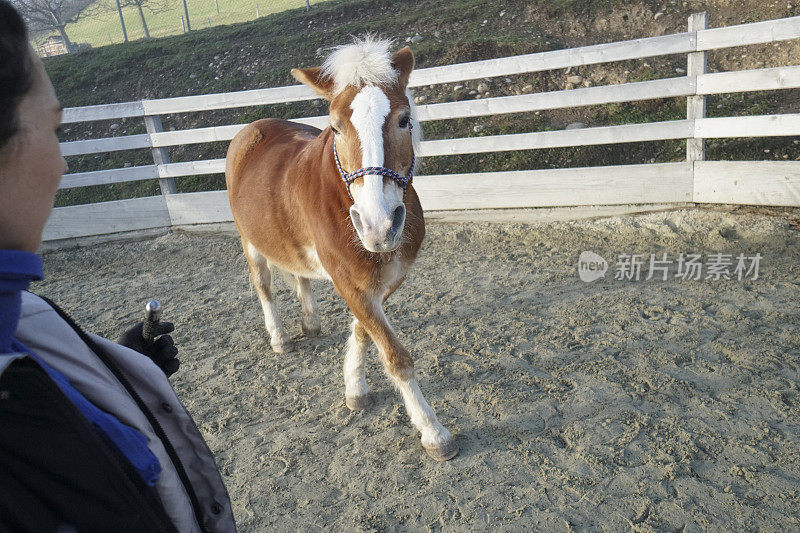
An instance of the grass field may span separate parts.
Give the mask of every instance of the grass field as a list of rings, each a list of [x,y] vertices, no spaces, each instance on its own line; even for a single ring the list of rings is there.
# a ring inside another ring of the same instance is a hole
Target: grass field
[[[270,14],[306,6],[305,0],[187,0],[191,29],[206,29],[211,27],[249,21]],[[123,35],[115,0],[99,0],[90,8],[92,14],[81,20],[66,27],[66,33],[73,43],[86,43],[96,47],[123,42]],[[182,0],[153,0],[153,5],[162,5],[166,7],[155,14],[144,8],[144,16],[151,37],[156,38],[179,34],[183,33],[182,18],[184,14]],[[125,7],[123,11],[128,40],[144,39],[145,33],[138,10],[134,7]],[[50,33],[38,36],[37,41],[45,39]],[[318,4],[327,0],[312,0],[311,4]]]

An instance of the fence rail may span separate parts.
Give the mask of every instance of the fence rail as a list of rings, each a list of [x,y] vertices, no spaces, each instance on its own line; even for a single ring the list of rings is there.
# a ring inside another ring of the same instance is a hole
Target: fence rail
[[[708,30],[706,14],[690,16],[688,32],[591,46],[422,69],[412,72],[410,87],[542,71],[673,54],[687,54],[686,76],[615,85],[424,105],[418,107],[420,121],[443,120],[678,97],[687,97],[687,119],[674,121],[425,141],[421,145],[421,156],[434,156],[681,139],[687,139],[687,161],[679,163],[425,176],[414,181],[427,210],[691,202],[740,203],[800,206],[800,162],[704,162],[704,139],[720,138],[800,135],[800,114],[705,118],[706,95],[800,88],[800,65],[719,73],[706,73],[706,52],[712,50],[800,38],[800,16]],[[174,114],[303,101],[318,98],[309,88],[300,85],[235,92],[151,100],[65,109],[63,122],[70,123],[142,117],[149,133],[61,143],[64,156],[151,148],[154,165],[67,174],[62,181],[61,189],[159,178],[163,196],[56,209],[44,235],[49,240],[168,226],[232,220],[224,190],[176,195],[174,178],[224,172],[224,159],[170,163],[169,147],[231,140],[245,125],[236,124],[162,132],[160,116]],[[294,119],[321,128],[327,124],[327,116],[313,116]]]
[[[419,106],[418,112],[420,121],[428,121],[579,107],[665,98],[744,92],[766,91],[791,88],[800,88],[800,66],[708,74],[695,77],[681,77],[578,89],[425,105]],[[246,124],[237,124],[157,133],[95,139],[62,143],[62,153],[66,156],[155,147],[162,147],[231,140]],[[297,121],[323,128],[327,122],[327,115],[293,119]]]

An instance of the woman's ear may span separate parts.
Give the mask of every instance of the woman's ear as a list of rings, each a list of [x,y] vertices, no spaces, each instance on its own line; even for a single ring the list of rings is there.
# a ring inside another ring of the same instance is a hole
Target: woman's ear
[[[332,92],[334,84],[333,78],[324,76],[320,67],[315,67],[306,69],[291,69],[292,76],[300,82],[310,87],[316,92],[328,100],[332,100],[333,96]]]
[[[391,62],[393,68],[398,72],[398,82],[402,88],[406,87],[408,83],[409,77],[414,67],[414,59],[413,54],[408,46],[405,46],[394,54]]]

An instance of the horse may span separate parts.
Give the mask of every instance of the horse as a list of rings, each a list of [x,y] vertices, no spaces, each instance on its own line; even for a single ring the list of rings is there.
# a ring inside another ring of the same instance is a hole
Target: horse
[[[320,321],[310,279],[328,279],[345,300],[354,317],[344,356],[345,403],[353,411],[367,409],[372,403],[365,374],[365,360],[371,340],[388,375],[401,394],[413,425],[420,433],[423,447],[432,458],[443,462],[458,454],[457,442],[439,420],[420,390],[411,355],[398,339],[384,312],[384,303],[403,282],[418,253],[426,232],[423,212],[412,182],[419,128],[407,84],[414,65],[414,56],[407,46],[391,54],[391,42],[368,36],[335,48],[319,68],[293,69],[290,74],[329,102],[329,126],[323,130],[290,121],[266,118],[250,123],[235,136],[227,150],[225,175],[230,205],[262,310],[271,345],[276,354],[293,349],[278,314],[270,287],[272,266],[292,274],[301,309],[301,326],[306,337],[320,334]]]

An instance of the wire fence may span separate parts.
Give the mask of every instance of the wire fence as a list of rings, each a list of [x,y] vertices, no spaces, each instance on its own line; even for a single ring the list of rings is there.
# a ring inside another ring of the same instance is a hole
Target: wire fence
[[[65,18],[75,18],[75,22],[65,23],[61,29],[32,24],[32,34],[35,47],[41,56],[49,56],[143,39],[176,35],[194,30],[249,21],[274,13],[292,9],[307,9],[326,0],[97,0],[76,15],[67,12]]]

